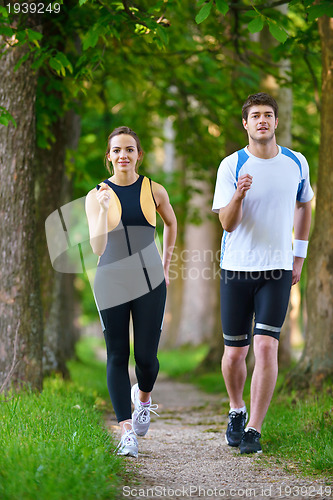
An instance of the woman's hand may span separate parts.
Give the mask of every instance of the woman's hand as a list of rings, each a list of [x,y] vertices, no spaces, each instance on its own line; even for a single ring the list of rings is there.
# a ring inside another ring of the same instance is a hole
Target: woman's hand
[[[107,242],[108,226],[108,210],[111,197],[111,190],[107,185],[102,185],[99,190],[93,189],[87,194],[85,207],[88,220],[90,240],[90,242],[93,252],[97,255],[101,256],[105,250]]]
[[[108,211],[111,195],[111,189],[107,186],[102,184],[100,188],[96,193],[96,197],[101,209],[104,211]]]

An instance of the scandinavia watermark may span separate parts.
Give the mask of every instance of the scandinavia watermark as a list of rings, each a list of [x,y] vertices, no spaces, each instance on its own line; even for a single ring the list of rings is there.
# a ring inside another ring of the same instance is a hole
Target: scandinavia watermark
[[[173,488],[160,485],[145,488],[124,486],[122,490],[123,497],[146,498],[201,498],[234,498],[238,499],[247,498],[260,498],[264,497],[271,498],[277,498],[302,497],[305,499],[321,496],[327,498],[331,496],[333,491],[330,486],[318,485],[301,486],[295,485],[294,486],[273,484],[264,486],[247,488],[237,487],[232,488],[214,487],[210,488],[193,485],[182,486]]]

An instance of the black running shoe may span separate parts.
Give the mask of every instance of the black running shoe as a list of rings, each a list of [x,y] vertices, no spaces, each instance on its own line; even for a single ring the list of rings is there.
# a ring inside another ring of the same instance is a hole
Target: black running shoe
[[[226,441],[229,446],[236,447],[240,445],[244,430],[247,418],[247,412],[242,412],[238,413],[232,410],[229,414],[229,421],[225,437]]]
[[[261,435],[259,432],[252,428],[248,428],[244,433],[240,444],[240,450],[241,454],[260,453],[262,453],[262,447],[261,449],[260,439]]]

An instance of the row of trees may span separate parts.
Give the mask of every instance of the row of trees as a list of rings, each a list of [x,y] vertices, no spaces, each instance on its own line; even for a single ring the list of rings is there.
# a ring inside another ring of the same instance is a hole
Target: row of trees
[[[217,166],[222,157],[243,146],[245,138],[240,125],[240,106],[248,94],[264,88],[276,95],[281,103],[281,142],[303,152],[311,164],[314,183],[318,164],[317,214],[309,258],[308,321],[306,347],[298,373],[308,372],[308,382],[320,381],[332,373],[332,237],[332,197],[328,194],[333,181],[330,169],[332,141],[328,118],[333,106],[331,68],[333,59],[330,2],[291,2],[257,1],[254,5],[241,1],[212,0],[198,3],[195,10],[191,1],[170,0],[156,3],[124,0],[119,2],[71,0],[62,5],[58,14],[45,10],[38,14],[9,11],[8,4],[0,8],[1,59],[0,136],[1,287],[0,294],[0,383],[28,384],[41,389],[44,371],[59,370],[66,375],[66,359],[72,355],[76,335],[74,287],[81,289],[85,281],[70,274],[55,273],[51,267],[44,234],[44,222],[49,214],[70,200],[82,196],[105,175],[102,159],[107,135],[114,126],[127,124],[137,131],[148,153],[143,169],[168,186],[179,224],[177,247],[178,271],[169,291],[167,333],[177,344],[175,332],[187,341],[198,329],[200,336],[214,345],[219,326],[216,280],[185,279],[178,267],[185,250],[219,250],[220,228],[209,212]],[[320,162],[317,158],[319,110],[321,119]],[[171,168],[165,153],[169,146],[174,152]],[[208,263],[214,271],[217,260]]]

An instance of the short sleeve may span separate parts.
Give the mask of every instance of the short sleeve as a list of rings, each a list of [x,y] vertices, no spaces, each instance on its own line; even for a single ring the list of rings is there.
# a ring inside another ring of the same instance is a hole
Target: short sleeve
[[[310,182],[309,172],[309,168],[308,163],[306,159],[303,155],[299,154],[299,158],[301,162],[302,168],[302,179],[299,185],[298,191],[297,194],[297,201],[304,203],[308,202],[309,201],[313,198],[314,194]]]
[[[223,159],[218,169],[213,202],[212,211],[218,213],[220,209],[226,206],[231,200],[235,192],[236,179],[235,174],[235,168],[233,168],[233,155]]]

